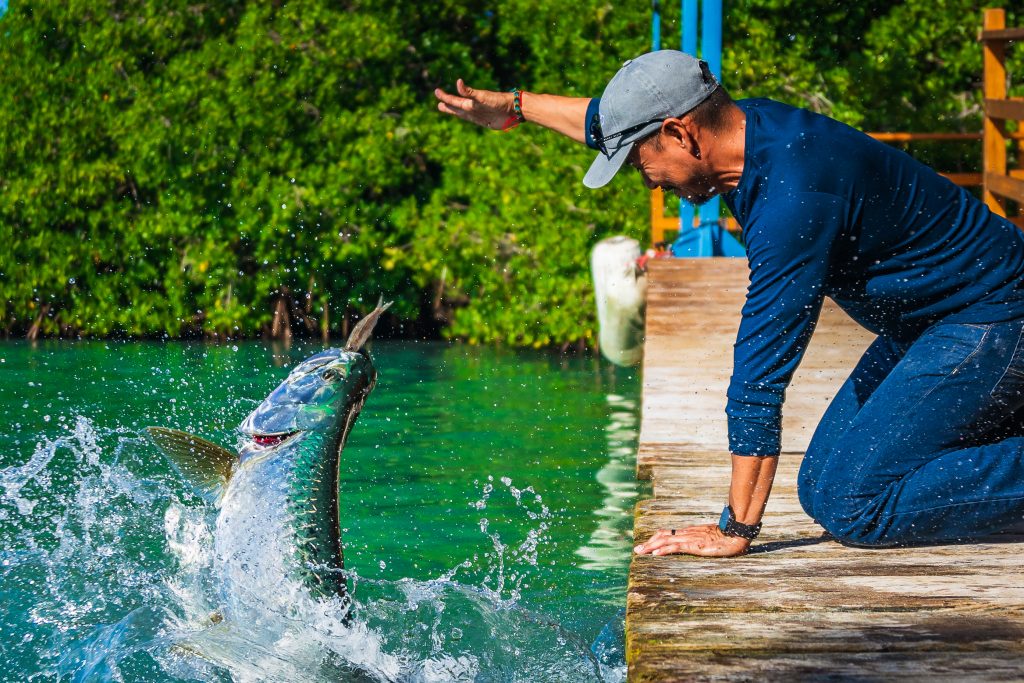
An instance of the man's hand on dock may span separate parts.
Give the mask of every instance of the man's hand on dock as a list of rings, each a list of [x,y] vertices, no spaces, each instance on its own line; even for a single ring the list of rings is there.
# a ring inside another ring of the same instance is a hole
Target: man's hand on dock
[[[633,550],[638,554],[664,555],[671,554],[686,554],[710,557],[730,557],[744,554],[750,546],[750,541],[744,538],[724,534],[716,524],[687,527],[675,530],[663,529],[658,531],[645,542],[636,546]]]

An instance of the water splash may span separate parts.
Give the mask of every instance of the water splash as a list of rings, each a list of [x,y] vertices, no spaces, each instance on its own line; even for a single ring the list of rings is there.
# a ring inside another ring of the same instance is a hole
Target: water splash
[[[33,654],[40,660],[39,676],[67,675],[70,670],[99,671],[106,657],[99,654],[109,647],[129,657],[140,641],[124,635],[142,630],[139,609],[147,604],[160,604],[159,577],[166,561],[149,540],[160,531],[153,523],[171,492],[161,482],[137,478],[121,461],[121,456],[142,442],[137,436],[123,429],[100,434],[89,419],[80,415],[71,420],[59,419],[69,430],[63,437],[39,440],[28,463],[0,470],[3,492],[0,496],[0,544],[3,548],[0,570],[5,596],[12,606],[0,624],[0,637],[5,644],[17,643],[7,653],[15,662]],[[33,642],[39,633],[47,633],[51,642],[44,648]]]
[[[490,541],[493,550],[461,566],[469,567],[483,566],[485,571],[479,583],[483,590],[489,591],[497,601],[507,600],[514,604],[519,600],[527,577],[526,568],[537,566],[539,547],[548,540],[548,533],[553,514],[531,485],[521,490],[513,485],[511,478],[504,476],[498,479],[514,500],[516,509],[522,511],[525,516],[537,524],[528,529],[522,541],[507,545],[503,540],[500,532],[491,528],[491,520],[483,516],[479,521],[479,529]],[[470,505],[481,512],[486,510],[488,501],[495,492],[494,479],[492,474],[482,489],[481,497]],[[513,571],[507,572],[506,566],[516,567]]]
[[[279,585],[274,591],[290,595],[286,602],[272,600],[264,593],[239,594],[235,585],[231,611],[236,614],[245,609],[246,619],[239,621],[209,619],[210,603],[191,597],[181,602],[192,607],[179,621],[179,629],[194,631],[180,642],[181,649],[231,672],[233,679],[430,681],[521,680],[572,681],[601,680],[600,666],[585,643],[564,632],[556,622],[528,612],[517,604],[523,564],[536,564],[536,545],[542,541],[547,521],[532,529],[523,542],[507,546],[483,518],[480,525],[495,550],[482,558],[484,578],[478,586],[459,583],[455,575],[477,568],[481,561],[464,560],[440,577],[429,581],[368,579],[348,570],[353,601],[347,619],[342,618],[349,606],[337,600],[312,600],[301,586]],[[198,577],[212,568],[214,558],[200,546],[208,542],[208,530],[176,512],[167,516],[180,522],[169,534],[175,549],[193,566],[192,579],[204,591]],[[483,510],[495,487],[489,481],[475,507]],[[551,517],[536,495],[538,519]],[[523,493],[503,481],[519,502]],[[506,578],[506,567],[517,568]]]
[[[0,638],[15,661],[39,661],[38,670],[15,672],[20,680],[60,678],[77,681],[163,680],[308,681],[575,681],[602,680],[602,669],[586,645],[552,619],[524,610],[518,602],[551,524],[552,514],[532,487],[517,488],[508,477],[487,482],[476,505],[482,512],[493,495],[510,495],[532,524],[522,538],[483,517],[480,526],[490,548],[478,557],[464,559],[432,581],[369,579],[349,571],[353,600],[349,619],[337,601],[312,599],[296,585],[286,609],[279,604],[262,614],[258,623],[221,618],[225,595],[214,572],[215,513],[188,494],[185,485],[169,472],[153,473],[151,448],[130,429],[100,430],[87,416],[57,417],[69,430],[61,437],[40,439],[26,462],[0,470],[0,579],[14,608],[0,621]],[[242,596],[259,610],[261,595]]]

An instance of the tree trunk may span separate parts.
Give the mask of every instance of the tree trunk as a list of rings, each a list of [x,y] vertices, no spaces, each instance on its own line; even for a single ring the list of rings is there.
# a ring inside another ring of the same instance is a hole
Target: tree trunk
[[[35,341],[38,338],[41,327],[41,323],[48,313],[50,308],[50,303],[43,303],[40,308],[39,314],[28,331],[26,337],[29,340]]]
[[[271,328],[271,338],[277,340],[284,340],[286,344],[290,344],[292,335],[291,328],[291,321],[289,313],[286,293],[280,293],[276,300]]]
[[[308,333],[311,335],[317,330],[317,322],[312,316],[313,296],[313,292],[315,285],[314,275],[310,275],[305,300],[304,311],[296,317],[301,317]]]
[[[322,315],[320,323],[322,341],[326,344],[329,340],[329,314],[328,301],[325,299],[322,304]]]

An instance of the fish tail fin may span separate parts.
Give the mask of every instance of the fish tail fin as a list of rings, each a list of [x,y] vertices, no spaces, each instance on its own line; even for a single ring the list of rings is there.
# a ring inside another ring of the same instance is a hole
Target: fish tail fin
[[[361,349],[370,338],[374,328],[380,316],[391,306],[393,302],[384,303],[382,295],[375,309],[361,319],[352,331],[344,348],[345,351],[357,351]]]

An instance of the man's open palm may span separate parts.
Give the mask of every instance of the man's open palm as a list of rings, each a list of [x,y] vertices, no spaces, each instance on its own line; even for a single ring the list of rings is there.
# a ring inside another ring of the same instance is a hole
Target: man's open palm
[[[513,95],[509,93],[473,89],[466,85],[462,79],[458,79],[456,84],[458,95],[450,94],[439,88],[433,92],[439,101],[438,110],[484,127],[499,130],[504,128],[510,117],[514,116]]]

